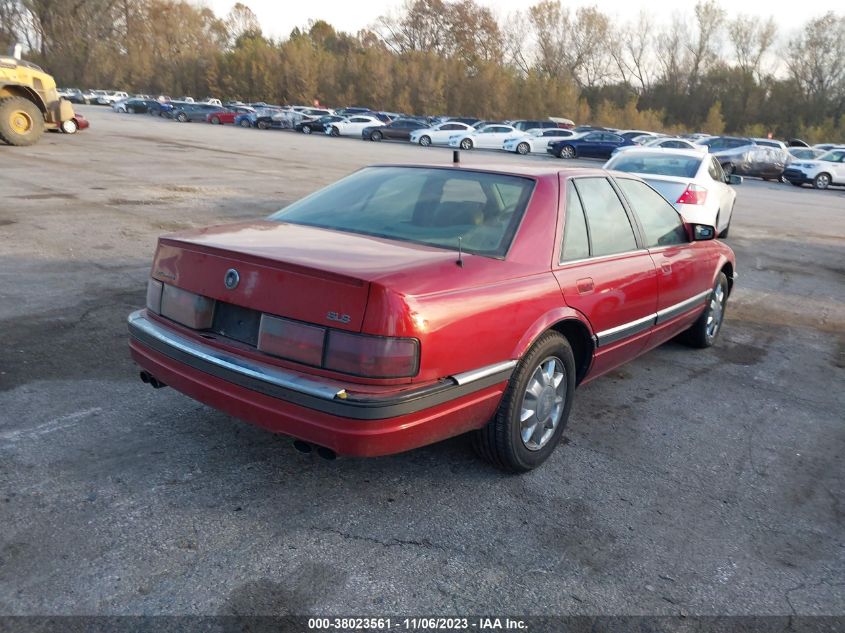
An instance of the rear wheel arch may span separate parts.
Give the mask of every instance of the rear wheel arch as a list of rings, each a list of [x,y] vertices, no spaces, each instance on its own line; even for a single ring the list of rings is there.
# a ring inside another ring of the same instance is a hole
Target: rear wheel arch
[[[557,311],[539,320],[529,329],[517,345],[513,357],[522,358],[543,335],[550,331],[558,332],[567,338],[572,349],[575,363],[576,373],[575,380],[578,385],[587,374],[592,364],[595,348],[595,343],[591,329],[581,317],[574,311],[569,309]]]
[[[595,348],[595,340],[586,325],[578,319],[570,318],[558,322],[549,329],[559,332],[568,339],[571,346],[575,362],[576,374],[576,384],[580,383],[586,375],[591,365]]]
[[[730,296],[733,287],[734,279],[734,269],[733,264],[729,261],[725,261],[719,270],[716,276],[717,278],[719,273],[723,273],[726,275],[728,283],[728,296]],[[715,278],[714,281],[715,284]]]
[[[35,104],[42,113],[47,114],[47,105],[35,90],[25,85],[12,83],[0,84],[0,98],[8,96],[11,97],[20,97],[28,100]]]

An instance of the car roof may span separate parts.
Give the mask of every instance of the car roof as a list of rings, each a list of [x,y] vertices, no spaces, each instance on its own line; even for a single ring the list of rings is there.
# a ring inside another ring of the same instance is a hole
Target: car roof
[[[482,172],[506,175],[526,176],[540,178],[545,178],[558,175],[568,178],[578,176],[607,176],[609,172],[601,168],[565,167],[558,166],[553,163],[547,164],[533,161],[529,164],[507,163],[475,164],[461,163],[457,165],[450,163],[382,163],[370,165],[370,167],[392,167],[448,169],[457,171],[466,170],[464,171]]]
[[[624,152],[620,152],[617,156],[624,156],[647,153],[648,154],[657,154],[686,156],[700,158],[710,155],[701,150],[682,148],[650,147],[632,147]]]

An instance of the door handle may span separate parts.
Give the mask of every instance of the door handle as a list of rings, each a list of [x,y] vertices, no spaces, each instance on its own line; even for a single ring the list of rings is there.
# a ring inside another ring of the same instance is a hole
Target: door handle
[[[672,268],[671,263],[665,261],[661,263],[661,267],[662,271],[666,274],[670,274],[672,270]]]
[[[579,294],[586,294],[591,293],[594,289],[594,283],[592,278],[583,278],[576,281],[576,286]]]

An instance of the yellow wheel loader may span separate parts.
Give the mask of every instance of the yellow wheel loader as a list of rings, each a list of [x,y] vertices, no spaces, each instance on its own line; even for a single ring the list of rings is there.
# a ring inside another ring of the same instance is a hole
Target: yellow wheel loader
[[[45,129],[60,129],[75,117],[71,102],[58,98],[54,78],[34,64],[7,56],[0,56],[0,140],[12,145],[21,146],[32,145],[39,140]]]

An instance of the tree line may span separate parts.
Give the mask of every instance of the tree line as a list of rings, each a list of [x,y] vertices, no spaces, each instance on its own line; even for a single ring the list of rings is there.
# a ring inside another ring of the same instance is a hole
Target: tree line
[[[792,33],[780,34],[773,20],[729,12],[715,0],[700,0],[688,14],[676,12],[663,24],[647,11],[621,24],[594,6],[572,10],[559,0],[544,0],[499,20],[476,0],[410,0],[400,9],[378,18],[370,27],[355,34],[340,32],[324,21],[315,21],[280,40],[265,36],[254,13],[240,2],[225,17],[183,0],[0,0],[0,50],[21,41],[27,58],[45,67],[64,86],[124,89],[135,92],[301,104],[366,105],[376,109],[422,114],[471,115],[489,119],[560,116],[586,123],[619,127],[801,137],[809,141],[845,141],[845,14],[828,13],[810,18]]]

